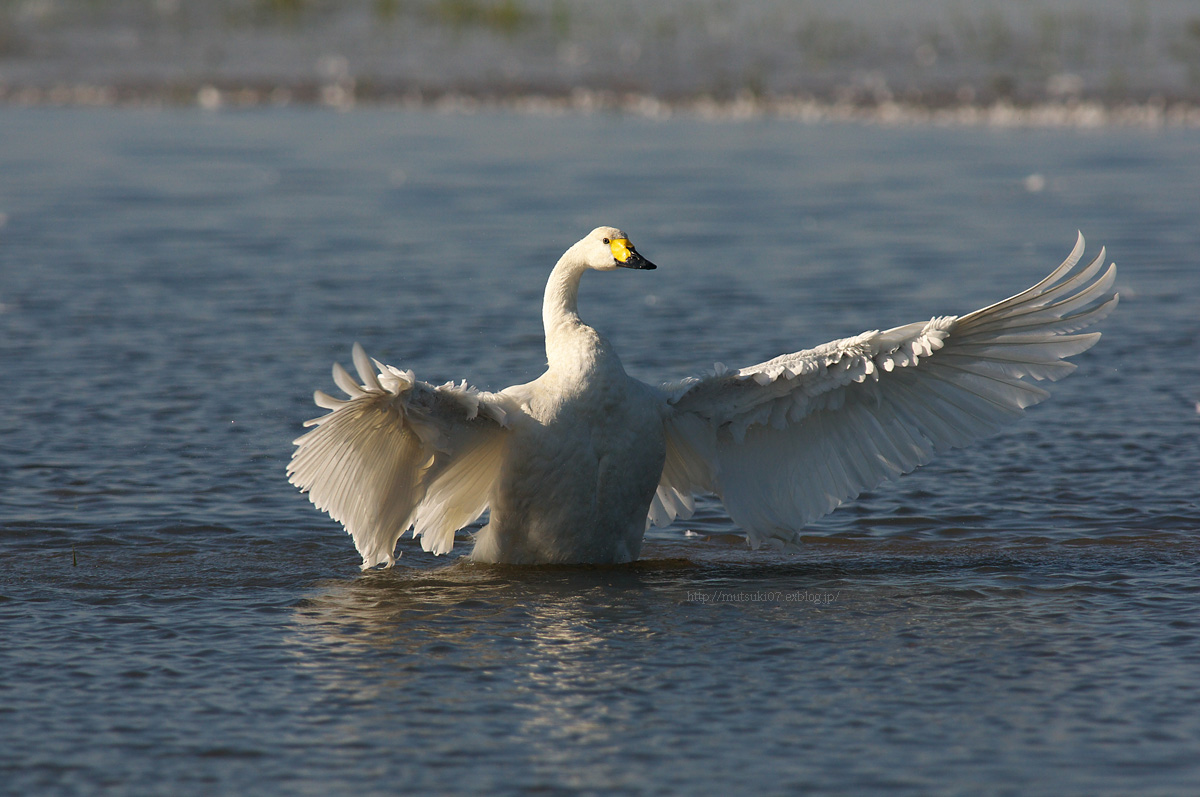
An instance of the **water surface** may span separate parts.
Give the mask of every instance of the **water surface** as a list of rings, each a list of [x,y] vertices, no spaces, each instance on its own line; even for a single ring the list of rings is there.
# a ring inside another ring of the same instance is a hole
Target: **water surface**
[[[986,131],[571,116],[274,110],[222,114],[6,108],[0,114],[0,349],[6,410],[0,424],[0,790],[23,794],[403,791],[580,792],[816,791],[918,793],[1190,793],[1200,787],[1200,626],[1198,294],[1195,131]],[[406,537],[396,569],[360,575],[350,538],[285,483],[284,468],[315,388],[330,389],[329,365],[360,340],[371,354],[435,382],[463,378],[493,390],[542,370],[539,304],[544,277],[563,248],[600,223],[623,226],[658,271],[588,276],[581,311],[617,345],[630,372],[651,381],[679,378],[720,361],[737,367],[859,331],[974,309],[1032,284],[1068,253],[1077,227],[1119,262],[1122,303],[1072,377],[1011,430],[878,489],[811,526],[801,553],[752,552],[716,502],[703,503],[696,519],[651,533],[641,563],[621,568],[496,569],[463,562],[467,533],[449,557],[432,558]]]

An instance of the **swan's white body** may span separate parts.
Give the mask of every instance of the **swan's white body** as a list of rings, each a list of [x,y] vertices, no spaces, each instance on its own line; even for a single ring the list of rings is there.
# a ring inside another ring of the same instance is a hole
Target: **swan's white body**
[[[1075,369],[1066,359],[1095,345],[1100,333],[1075,334],[1115,308],[1115,265],[1103,270],[1105,253],[1075,272],[1084,244],[1081,235],[1071,256],[1046,279],[1021,294],[962,317],[946,317],[840,340],[753,366],[654,388],[628,376],[611,344],[579,318],[575,300],[585,271],[651,267],[615,228],[600,227],[567,251],[550,274],[543,307],[548,369],[538,380],[490,394],[452,383],[436,388],[406,372],[371,361],[356,344],[353,357],[362,385],[336,364],[333,379],[350,397],[340,401],[317,391],[316,402],[332,412],[312,422],[317,428],[298,439],[288,476],[317,506],[345,525],[363,558],[363,568],[393,563],[396,540],[411,526],[428,552],[449,552],[456,532],[490,510],[489,522],[476,536],[473,560],[512,563],[609,563],[636,560],[648,522],[662,525],[692,513],[694,493],[715,493],[754,546],[796,544],[800,527],[881,481],[908,472],[942,451],[991,433],[1049,394],[1027,380],[1057,379]]]

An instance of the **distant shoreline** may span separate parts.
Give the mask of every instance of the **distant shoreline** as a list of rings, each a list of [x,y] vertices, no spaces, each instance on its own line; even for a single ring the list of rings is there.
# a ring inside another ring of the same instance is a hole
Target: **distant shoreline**
[[[1035,3],[999,4],[985,0],[670,0],[639,4],[609,0],[160,0],[30,0],[0,5],[0,105],[241,108],[281,106],[430,108],[464,113],[486,109],[545,114],[602,112],[648,117],[684,116],[707,119],[779,118],[878,124],[1013,127],[1200,127],[1200,14],[1194,0],[1039,0]]]
[[[688,117],[711,120],[790,119],[806,123],[845,122],[899,126],[944,126],[1018,128],[1200,128],[1200,104],[1187,100],[1152,99],[1111,101],[1078,97],[1018,101],[1003,97],[981,102],[950,97],[921,100],[864,97],[758,96],[745,92],[729,98],[706,96],[666,99],[643,93],[582,89],[557,94],[490,91],[430,91],[374,88],[336,83],[313,83],[286,85],[242,84],[229,82],[164,85],[96,85],[84,84],[29,86],[0,84],[0,107],[27,107],[200,108],[208,111],[278,107],[312,107],[345,111],[357,108],[404,108],[459,113],[498,111],[552,115],[588,113],[614,113],[646,118]]]

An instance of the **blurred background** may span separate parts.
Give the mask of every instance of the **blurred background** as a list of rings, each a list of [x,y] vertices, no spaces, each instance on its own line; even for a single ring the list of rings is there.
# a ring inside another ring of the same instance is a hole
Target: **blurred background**
[[[866,109],[891,103],[930,108],[1003,102],[1170,106],[1200,100],[1200,7],[1190,0],[1032,0],[1001,3],[969,0],[688,0],[361,0],[6,0],[0,3],[0,97],[11,102],[93,104],[156,102],[215,104],[321,103],[345,107],[355,102],[510,101],[521,97],[574,106],[639,105],[657,113],[682,103],[773,103],[801,100]]]

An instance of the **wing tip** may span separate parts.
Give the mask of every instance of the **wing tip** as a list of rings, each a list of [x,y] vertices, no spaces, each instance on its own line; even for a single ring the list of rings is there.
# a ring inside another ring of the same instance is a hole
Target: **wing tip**
[[[371,364],[371,360],[360,343],[356,341],[352,347],[352,359],[363,386],[369,390],[382,391],[382,387],[374,369]]]

